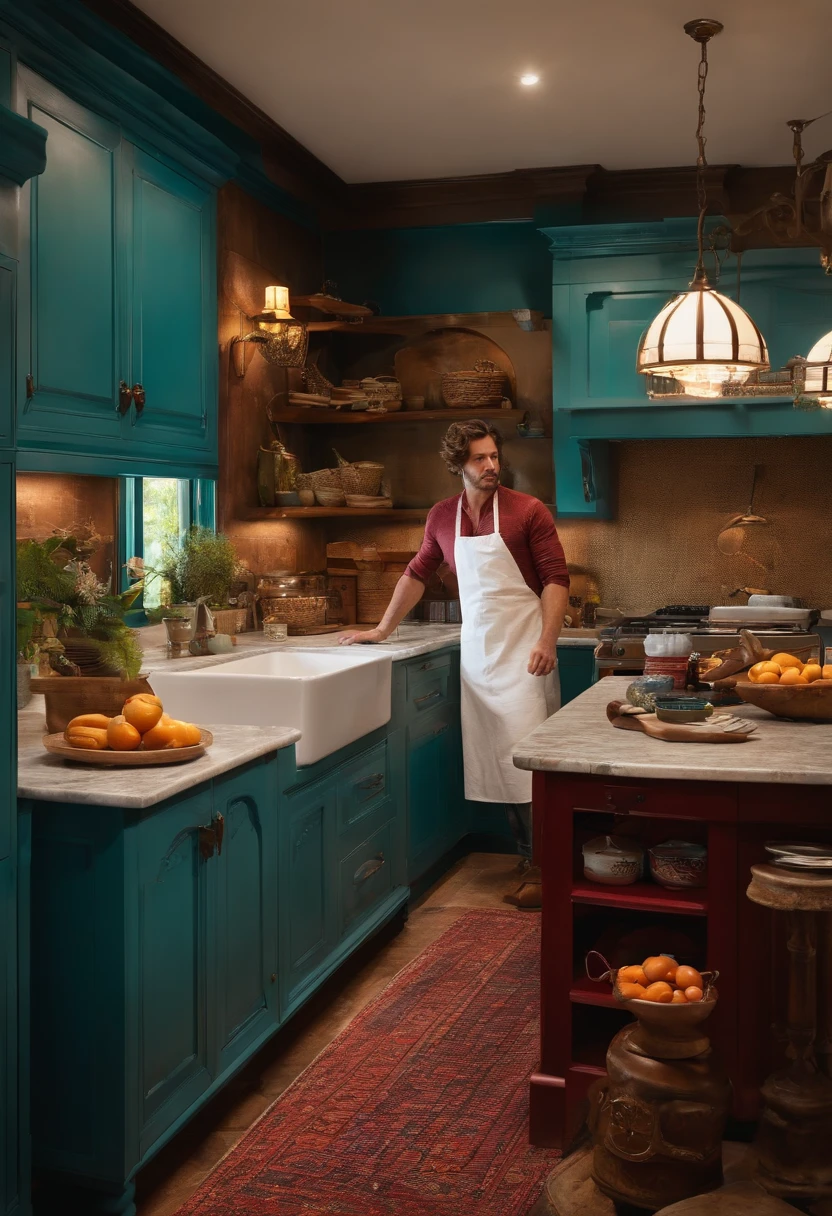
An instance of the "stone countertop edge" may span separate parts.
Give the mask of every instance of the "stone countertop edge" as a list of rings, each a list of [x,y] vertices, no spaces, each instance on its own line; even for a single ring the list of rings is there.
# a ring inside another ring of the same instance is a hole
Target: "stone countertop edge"
[[[615,729],[606,718],[607,703],[624,698],[630,677],[605,677],[572,701],[514,746],[514,766],[526,770],[629,778],[832,786],[832,724],[791,721],[774,717],[762,709],[747,705],[732,707],[728,712],[756,723],[757,729],[747,742],[732,744],[669,743],[638,733]]]
[[[179,764],[154,766],[106,768],[67,761],[46,752],[41,744],[42,717],[26,714],[30,721],[21,732],[18,766],[18,797],[42,801],[113,807],[119,810],[148,808],[265,755],[291,745],[301,737],[298,729],[278,727],[266,729],[254,726],[220,726],[213,729],[214,743],[202,757]]]

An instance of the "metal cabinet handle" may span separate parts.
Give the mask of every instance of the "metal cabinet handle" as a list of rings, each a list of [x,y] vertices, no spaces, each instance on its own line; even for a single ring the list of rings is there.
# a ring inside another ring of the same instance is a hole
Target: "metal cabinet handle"
[[[446,723],[441,726],[436,728],[433,733],[434,737],[439,735],[445,732],[448,728],[448,724]]]
[[[421,706],[430,701],[441,697],[441,692],[438,688],[414,700],[414,704],[417,706]]]
[[[354,885],[359,885],[366,881],[379,871],[385,863],[384,853],[380,852],[376,857],[361,864],[355,872],[353,879]]]
[[[643,804],[646,800],[646,795],[643,793],[637,793],[626,799],[623,805],[619,805],[614,794],[611,791],[606,794],[606,807],[610,812],[621,815],[628,814],[638,814],[638,812],[633,810],[633,807]]]
[[[137,382],[130,391],[131,396],[136,408],[136,414],[140,416],[144,409],[146,397],[145,391],[141,383]]]
[[[356,783],[356,788],[363,791],[367,791],[378,788],[384,784],[384,773],[376,773]]]
[[[418,670],[423,671],[427,671],[432,669],[433,665],[431,661],[427,661],[422,663],[418,669]]]
[[[34,379],[31,372],[26,374],[26,399],[31,400],[35,394]]]
[[[132,399],[132,390],[123,378],[119,383],[118,412],[121,416],[125,415],[129,409]]]
[[[214,854],[221,855],[225,826],[224,817],[219,813],[208,825],[201,825],[198,829],[198,838],[200,854],[203,860],[209,860]]]

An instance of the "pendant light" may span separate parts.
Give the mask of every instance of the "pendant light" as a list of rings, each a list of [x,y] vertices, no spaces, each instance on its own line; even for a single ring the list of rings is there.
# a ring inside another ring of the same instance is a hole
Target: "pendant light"
[[[720,22],[710,19],[698,19],[685,25],[685,32],[701,45],[698,76],[697,177],[698,224],[697,229],[698,260],[689,290],[678,295],[667,303],[642,336],[637,353],[637,372],[672,379],[682,385],[686,398],[718,398],[724,395],[724,385],[743,384],[753,372],[767,370],[769,366],[768,351],[761,333],[749,315],[736,303],[711,287],[704,266],[704,225],[707,208],[704,108],[705,85],[708,72],[707,43],[724,28]]]
[[[813,404],[817,404],[820,408],[832,409],[832,330],[823,336],[809,351],[804,368],[804,383],[801,396],[804,400],[808,398]]]

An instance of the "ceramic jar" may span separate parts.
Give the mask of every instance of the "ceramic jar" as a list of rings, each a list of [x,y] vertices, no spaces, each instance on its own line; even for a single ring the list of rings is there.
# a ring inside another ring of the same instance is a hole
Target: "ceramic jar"
[[[593,838],[583,845],[584,876],[589,880],[609,885],[629,885],[639,880],[643,873],[644,853],[640,847],[625,838],[606,835]]]
[[[650,872],[656,882],[668,888],[699,888],[707,885],[707,850],[704,845],[678,840],[670,840],[649,849]]]

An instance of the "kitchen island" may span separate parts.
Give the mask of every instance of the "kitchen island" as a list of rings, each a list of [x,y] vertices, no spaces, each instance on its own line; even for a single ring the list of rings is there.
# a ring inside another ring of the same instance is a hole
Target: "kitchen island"
[[[604,1072],[605,1047],[629,1017],[614,1002],[608,986],[589,981],[584,965],[587,952],[597,948],[615,965],[640,961],[645,955],[667,951],[697,966],[719,969],[720,1004],[708,1025],[734,1085],[734,1118],[749,1121],[759,1113],[759,1084],[782,1059],[769,1027],[780,1018],[785,990],[785,946],[765,909],[745,899],[751,865],[766,860],[765,841],[792,839],[832,841],[832,725],[782,720],[752,706],[732,707],[732,712],[757,724],[749,741],[733,745],[672,744],[612,727],[606,716],[607,703],[623,699],[629,679],[611,677],[601,680],[520,742],[515,749],[514,764],[535,773],[535,846],[543,874],[541,981],[541,1062],[531,1081],[530,1137],[538,1145],[567,1143],[582,1121],[587,1087]],[[647,848],[672,838],[708,846],[708,886],[667,889],[648,877],[628,886],[604,886],[583,876],[582,845],[594,837],[615,833]]]

